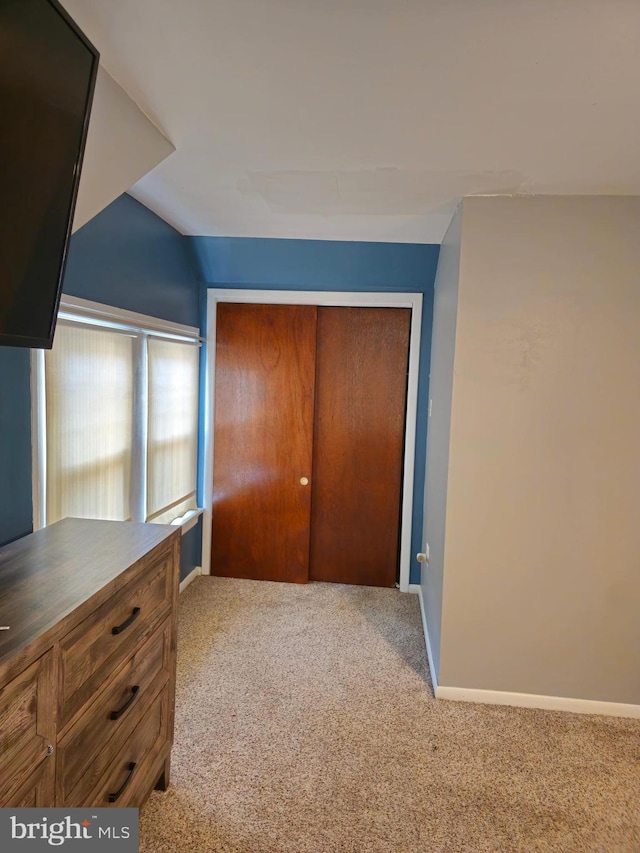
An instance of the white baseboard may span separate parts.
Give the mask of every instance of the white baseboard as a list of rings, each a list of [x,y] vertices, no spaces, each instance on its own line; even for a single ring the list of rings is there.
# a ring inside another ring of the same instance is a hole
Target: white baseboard
[[[419,594],[419,593],[421,589],[421,585],[419,584],[409,584],[407,588],[407,592],[411,594]]]
[[[429,635],[422,589],[421,585],[410,585],[409,592],[417,593],[419,600],[426,648],[431,676],[436,698],[445,700],[489,704],[494,704],[548,710],[555,710],[586,714],[611,716],[640,719],[640,705],[561,697],[481,689],[471,689],[438,685]]]
[[[180,583],[179,590],[181,594],[196,577],[202,575],[202,567],[196,566]]]
[[[417,587],[416,591],[419,599],[425,642],[431,678],[436,698],[438,696],[438,685],[435,667],[431,647],[425,609],[423,593],[421,585],[410,585]]]
[[[471,689],[456,687],[438,686],[435,692],[436,698],[457,701],[504,705],[548,710],[565,711],[584,714],[602,715],[640,719],[640,705],[581,699],[479,689]]]

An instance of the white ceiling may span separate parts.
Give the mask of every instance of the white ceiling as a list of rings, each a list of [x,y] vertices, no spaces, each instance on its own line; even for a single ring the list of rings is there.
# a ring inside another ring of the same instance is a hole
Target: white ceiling
[[[102,66],[98,71],[74,216],[73,227],[74,232],[96,215],[175,150],[174,146],[165,138]]]
[[[640,194],[640,2],[636,0],[63,0],[65,6],[101,51],[103,64],[178,150],[130,189],[131,194],[187,234],[413,242],[440,242],[460,195],[493,193]]]

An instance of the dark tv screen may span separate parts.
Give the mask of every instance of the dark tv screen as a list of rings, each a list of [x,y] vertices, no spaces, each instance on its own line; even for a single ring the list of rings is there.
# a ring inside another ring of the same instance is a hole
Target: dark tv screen
[[[99,54],[55,0],[0,0],[0,345],[51,348],[92,100]]]

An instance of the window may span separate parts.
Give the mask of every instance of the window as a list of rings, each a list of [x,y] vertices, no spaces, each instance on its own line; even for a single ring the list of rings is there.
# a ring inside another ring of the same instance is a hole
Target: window
[[[198,330],[68,297],[63,300],[52,350],[34,352],[35,369],[36,473],[35,527],[43,527],[67,516],[170,523],[196,510],[199,356]]]
[[[190,344],[151,338],[148,342],[148,402],[147,471],[147,520],[168,522],[195,507],[197,435],[194,429],[198,406],[198,349]]]

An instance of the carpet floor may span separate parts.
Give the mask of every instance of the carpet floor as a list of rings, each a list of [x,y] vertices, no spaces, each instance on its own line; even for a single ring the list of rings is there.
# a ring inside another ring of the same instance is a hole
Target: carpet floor
[[[181,595],[175,740],[170,790],[153,793],[140,815],[141,853],[421,853],[538,853],[640,853],[640,721],[434,700],[429,678],[417,597],[388,590],[315,583],[302,586],[201,577]]]

